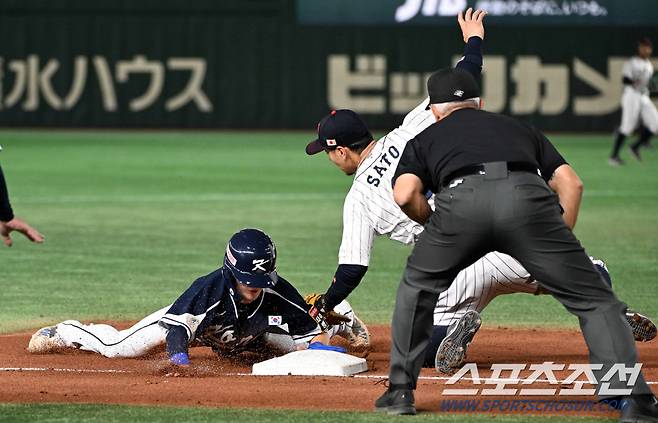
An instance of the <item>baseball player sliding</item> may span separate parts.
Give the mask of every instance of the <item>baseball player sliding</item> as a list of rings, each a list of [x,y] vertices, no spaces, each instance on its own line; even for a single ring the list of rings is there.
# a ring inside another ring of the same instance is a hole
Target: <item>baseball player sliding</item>
[[[98,353],[106,357],[140,357],[165,344],[171,365],[187,367],[190,363],[188,349],[191,344],[208,346],[222,356],[233,356],[245,351],[280,354],[306,348],[315,349],[345,350],[328,345],[331,336],[337,335],[346,338],[353,348],[369,347],[370,338],[367,328],[355,314],[347,302],[341,302],[327,328],[321,328],[308,314],[309,306],[292,285],[276,272],[276,248],[269,236],[257,229],[243,229],[232,236],[227,246],[223,266],[209,274],[199,278],[171,305],[155,312],[128,329],[120,331],[109,325],[83,324],[71,319],[54,326],[42,328],[32,336],[27,350],[32,353],[53,352],[68,348],[75,348]]]
[[[638,140],[630,148],[632,154],[637,160],[641,160],[640,153],[640,148],[648,143],[652,135],[658,133],[658,112],[649,95],[649,85],[654,72],[653,65],[649,59],[652,53],[652,42],[647,38],[643,38],[638,41],[637,55],[628,60],[623,66],[622,72],[624,88],[621,101],[622,113],[621,122],[609,161],[609,165],[618,166],[624,163],[619,155],[626,137],[632,134],[637,128],[641,121],[642,127]]]
[[[322,321],[322,314],[341,302],[356,288],[368,269],[374,237],[383,235],[405,244],[412,244],[423,230],[423,226],[409,219],[395,203],[392,192],[391,180],[407,142],[436,121],[427,107],[430,100],[426,99],[407,115],[400,126],[376,142],[363,120],[352,110],[335,110],[322,119],[318,126],[318,139],[308,144],[305,151],[311,155],[325,150],[329,159],[347,175],[354,175],[354,181],[344,201],[343,216],[343,233],[339,253],[339,264],[332,284],[327,291],[315,301],[311,314],[318,320]],[[499,295],[520,292],[534,294],[541,293],[538,284],[516,260],[504,254],[492,251],[459,273],[449,289],[441,294],[435,308],[432,342],[426,352],[425,367],[435,366],[438,371],[451,373],[463,364],[467,348],[481,324],[480,313],[492,299]],[[459,15],[458,19],[466,45],[464,56],[456,66],[479,77],[482,64],[481,46],[484,36],[483,20],[485,12],[468,9],[464,16]],[[628,312],[627,317],[637,339],[645,341],[655,337],[656,329],[649,319],[636,313]],[[604,264],[597,260],[592,260],[606,279],[610,280]],[[576,220],[576,213],[565,213],[565,220],[569,220],[572,227]]]

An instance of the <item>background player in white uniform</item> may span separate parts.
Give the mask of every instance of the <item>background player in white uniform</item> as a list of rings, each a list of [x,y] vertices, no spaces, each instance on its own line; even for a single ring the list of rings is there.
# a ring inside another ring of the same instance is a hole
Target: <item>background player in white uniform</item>
[[[408,114],[400,126],[376,142],[361,118],[352,110],[337,110],[322,119],[318,127],[318,139],[310,143],[306,150],[309,155],[326,150],[330,160],[348,175],[354,175],[353,184],[345,199],[343,211],[343,234],[339,252],[339,264],[333,283],[312,311],[312,315],[320,315],[348,296],[359,283],[367,271],[375,236],[383,235],[405,244],[412,244],[423,230],[422,226],[408,218],[393,200],[391,180],[407,142],[436,121],[427,107],[429,98]],[[434,332],[425,364],[446,372],[461,365],[468,344],[480,325],[479,312],[497,295],[519,292],[537,294],[539,286],[516,260],[504,254],[492,252],[460,272],[450,287],[439,296],[434,315]],[[480,47],[484,33],[482,21],[467,13],[465,20],[460,22],[464,37],[468,42],[465,56],[456,66],[478,75],[482,63]],[[649,325],[649,337],[655,336],[655,326],[641,315],[642,325]],[[568,218],[575,224],[575,215]],[[600,270],[605,270],[601,262]]]
[[[654,73],[653,65],[649,59],[652,53],[652,42],[647,38],[642,38],[638,43],[637,54],[624,63],[622,72],[624,87],[621,102],[622,113],[621,122],[609,162],[612,166],[624,164],[619,155],[626,137],[632,134],[642,122],[642,129],[638,141],[631,146],[631,153],[640,161],[639,150],[641,146],[648,143],[651,136],[658,133],[658,112],[649,95],[649,84]]]
[[[33,335],[27,350],[33,353],[52,352],[67,348],[77,348],[98,353],[109,358],[142,356],[166,344],[170,359],[176,365],[189,365],[188,345],[194,341],[212,348],[221,355],[230,356],[246,351],[273,353],[286,353],[301,348],[332,349],[336,347],[324,346],[332,335],[338,335],[348,340],[353,347],[368,347],[369,335],[367,329],[356,316],[347,302],[341,303],[335,310],[342,314],[334,316],[336,323],[324,332],[308,314],[309,306],[291,284],[276,272],[276,250],[270,238],[260,230],[244,229],[234,235],[228,243],[223,267],[199,278],[172,304],[148,316],[130,328],[120,331],[108,324],[86,325],[74,320],[65,321],[55,326],[42,328]]]

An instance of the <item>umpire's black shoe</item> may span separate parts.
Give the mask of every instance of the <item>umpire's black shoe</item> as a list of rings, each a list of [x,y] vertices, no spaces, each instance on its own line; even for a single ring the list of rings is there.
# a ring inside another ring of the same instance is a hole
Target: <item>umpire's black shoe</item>
[[[400,389],[392,390],[388,389],[375,403],[375,412],[386,412],[390,415],[416,415],[416,409],[414,403],[413,391],[409,389]]]
[[[619,423],[658,423],[658,401],[654,395],[632,395],[624,399],[621,406],[622,412]]]

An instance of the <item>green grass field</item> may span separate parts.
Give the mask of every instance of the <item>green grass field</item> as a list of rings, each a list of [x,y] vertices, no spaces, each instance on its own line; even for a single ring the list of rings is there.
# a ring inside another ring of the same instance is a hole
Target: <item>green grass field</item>
[[[127,422],[152,421],[178,423],[185,422],[256,422],[292,423],[302,421],[315,421],[345,423],[355,423],[395,422],[413,420],[413,422],[476,423],[491,421],[492,415],[473,415],[457,414],[440,416],[428,414],[422,414],[411,418],[407,416],[397,417],[373,413],[339,412],[318,412],[281,410],[223,409],[123,406],[73,405],[50,404],[38,405],[28,405],[0,404],[0,422],[32,422],[36,421],[53,423],[76,422],[84,423]],[[602,423],[606,421],[599,418],[568,418],[556,416],[531,416],[532,423]],[[528,416],[495,415],[495,421],[499,423],[521,423],[528,420]]]
[[[15,212],[38,228],[48,237],[44,245],[33,245],[16,235],[14,248],[0,248],[0,333],[24,330],[70,318],[135,320],[169,303],[198,276],[214,270],[222,260],[225,243],[232,233],[245,226],[260,227],[271,235],[278,245],[280,273],[293,282],[302,293],[325,290],[334,273],[342,223],[342,200],[351,182],[322,155],[307,157],[302,150],[312,133],[284,132],[64,132],[0,131],[0,162],[7,178]],[[585,182],[585,196],[576,232],[590,254],[607,260],[619,296],[633,307],[658,319],[656,276],[658,269],[658,152],[647,150],[645,161],[615,169],[606,165],[610,136],[554,136],[554,142]],[[389,323],[397,285],[409,248],[385,239],[378,239],[368,275],[349,301],[368,323]],[[483,314],[484,325],[575,327],[576,321],[552,298],[518,294],[498,298]]]

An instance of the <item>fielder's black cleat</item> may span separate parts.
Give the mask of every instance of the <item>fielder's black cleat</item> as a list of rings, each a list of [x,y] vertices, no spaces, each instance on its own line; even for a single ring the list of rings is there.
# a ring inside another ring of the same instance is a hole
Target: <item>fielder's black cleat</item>
[[[640,147],[639,146],[635,147],[636,146],[631,146],[630,149],[631,155],[638,161],[642,161],[642,159],[639,150]]]
[[[608,160],[609,165],[614,166],[620,166],[624,165],[624,161],[621,158],[617,157],[610,157]]]
[[[621,407],[622,411],[619,423],[658,423],[658,401],[654,395],[633,395],[623,399]]]
[[[467,350],[474,337],[481,325],[481,319],[479,313],[473,309],[464,314],[457,322],[449,327],[447,336],[441,342],[437,350],[435,358],[435,370],[440,373],[451,374],[455,373],[464,363],[466,356]]]
[[[416,415],[416,409],[414,403],[413,391],[409,389],[400,389],[392,390],[388,389],[375,403],[375,412],[385,412],[390,415]]]

